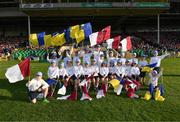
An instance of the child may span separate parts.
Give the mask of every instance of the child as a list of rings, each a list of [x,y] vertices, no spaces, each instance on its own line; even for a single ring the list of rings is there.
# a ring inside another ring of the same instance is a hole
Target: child
[[[79,59],[76,60],[76,64],[77,65],[73,66],[73,72],[74,76],[73,74],[73,79],[75,82],[74,87],[77,92],[78,88],[78,87],[81,80],[83,80],[84,73],[83,68],[81,64]]]
[[[67,87],[68,83],[68,75],[66,69],[64,67],[64,63],[61,63],[61,68],[59,70],[59,79],[63,82],[65,87]]]
[[[94,87],[94,90],[97,90],[98,89],[99,81],[99,74],[98,76],[99,72],[99,65],[98,67],[96,59],[93,59],[92,62],[91,71],[92,69],[92,79]]]
[[[147,58],[143,55],[140,59],[139,64],[138,64],[140,68],[140,73],[139,78],[140,76],[140,82],[143,84],[145,84],[145,80],[146,72],[145,71],[141,71],[142,67],[146,66],[147,64],[148,66],[148,63],[146,59],[144,58]]]
[[[92,70],[90,66],[89,67],[89,62],[85,62],[83,69],[84,75],[86,80],[87,80],[88,83],[87,86],[88,91],[89,89],[91,85],[91,84]]]
[[[112,59],[109,64],[109,71],[108,78],[111,80],[115,78],[115,63]]]
[[[74,56],[73,59],[73,66],[76,64],[76,60],[80,59],[78,51],[76,51]]]
[[[128,59],[127,61],[126,59],[125,68],[125,76],[131,77],[131,64]]]
[[[89,62],[90,64],[91,60],[92,52],[91,54],[87,48],[85,48],[85,54],[83,56],[83,64],[84,66],[85,62]]]
[[[54,60],[52,60],[50,67],[48,69],[48,74],[47,72],[48,77],[47,82],[50,86],[49,92],[48,96],[52,96],[57,83],[59,82],[57,81],[59,77],[59,69],[56,64],[56,61]]]
[[[155,51],[154,53],[154,57],[151,57],[150,59],[150,63],[149,64],[157,63],[154,69],[155,70],[156,70],[158,74],[160,71],[161,60],[165,58],[165,57],[169,55],[170,54],[166,54],[164,55],[158,56],[158,51]]]
[[[139,67],[138,67],[136,62],[134,62],[132,63],[131,72],[132,78],[137,81],[139,81],[140,70]]]
[[[100,69],[100,72],[99,72],[102,83],[103,84],[107,85],[106,86],[106,92],[107,90],[108,76],[109,72],[109,68],[107,66],[106,62],[102,62]]]
[[[67,65],[65,69],[66,69],[67,74],[67,78],[65,79],[69,82],[70,81],[72,81],[72,77],[74,72],[73,73],[73,68],[71,60],[68,60],[67,63]]]
[[[121,79],[124,77],[125,73],[125,68],[122,64],[122,61],[119,59],[118,58],[117,65],[115,67],[116,78]]]
[[[26,82],[26,87],[27,85],[29,92],[28,90],[28,95],[31,101],[31,102],[35,104],[37,101],[36,99],[39,94],[42,93],[43,93],[44,97],[43,95],[44,99],[43,102],[45,103],[49,103],[49,102],[46,98],[48,93],[48,89],[49,85],[42,79],[42,74],[41,72],[37,72],[36,75],[37,76],[30,81],[29,80],[27,84]]]
[[[114,56],[113,51],[107,51],[107,54],[108,66],[110,65],[110,62],[115,62],[116,60],[116,58]]]

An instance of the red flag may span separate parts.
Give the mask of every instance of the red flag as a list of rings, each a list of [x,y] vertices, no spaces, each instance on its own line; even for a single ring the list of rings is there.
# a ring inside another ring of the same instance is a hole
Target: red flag
[[[108,26],[106,27],[102,30],[104,38],[103,36],[103,40],[106,40],[110,38],[111,28],[111,26]]]
[[[127,51],[132,49],[131,37],[129,36],[125,38],[121,41],[122,47],[122,51]]]
[[[109,39],[106,41],[108,46],[107,48],[113,49],[111,48],[116,49],[118,49],[119,44],[121,36],[116,36],[116,37]]]
[[[90,35],[89,36],[90,42],[92,47],[93,46],[97,44],[100,44],[104,41],[110,38],[111,28],[111,26],[107,26],[107,27],[98,32],[93,33]]]
[[[23,80],[25,77],[30,75],[30,58],[29,60],[28,58],[24,60],[18,64],[15,65],[7,69],[6,73],[5,74],[5,75],[11,84],[12,83],[13,83]]]

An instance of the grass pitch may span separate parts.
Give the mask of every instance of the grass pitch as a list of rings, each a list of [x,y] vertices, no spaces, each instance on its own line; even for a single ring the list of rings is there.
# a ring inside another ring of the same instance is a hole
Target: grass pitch
[[[14,120],[21,121],[31,121],[35,120],[42,121],[54,121],[58,120],[63,121],[109,121],[180,121],[180,59],[176,58],[167,58],[162,61],[162,66],[164,69],[164,79],[165,93],[164,97],[167,99],[163,102],[159,102],[152,100],[146,101],[139,99],[128,99],[123,91],[120,96],[116,96],[113,92],[113,90],[109,90],[106,97],[101,99],[95,99],[94,91],[90,92],[90,94],[94,99],[91,101],[60,101],[56,100],[56,97],[50,99],[50,104],[45,105],[40,101],[34,105],[28,102],[26,91],[25,83],[27,82],[27,79],[23,81],[14,84],[10,84],[7,80],[4,75],[7,68],[19,62],[15,61],[0,62],[0,121],[10,121]],[[37,71],[42,71],[44,75],[44,79],[48,78],[47,77],[47,69],[49,64],[45,63],[31,62],[31,79]],[[138,90],[137,94],[144,95],[146,89],[143,89],[139,91]]]

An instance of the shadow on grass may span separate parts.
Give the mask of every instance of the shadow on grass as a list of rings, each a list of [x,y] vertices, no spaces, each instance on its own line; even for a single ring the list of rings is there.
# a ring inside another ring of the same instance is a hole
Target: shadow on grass
[[[25,102],[28,101],[27,92],[26,86],[25,85],[25,81],[21,81],[14,84],[9,83],[7,79],[0,79],[0,89],[2,90],[0,94],[0,100],[4,100],[17,101],[21,101]]]

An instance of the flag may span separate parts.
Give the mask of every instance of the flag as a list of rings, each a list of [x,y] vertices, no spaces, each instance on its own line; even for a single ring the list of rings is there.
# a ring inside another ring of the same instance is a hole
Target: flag
[[[28,58],[24,60],[18,64],[15,65],[7,69],[6,73],[5,74],[6,78],[8,79],[10,83],[15,83],[24,79],[25,77],[30,75],[30,58],[29,60]]]
[[[115,89],[119,86],[120,82],[120,81],[116,79],[113,79],[108,82],[113,86],[114,90]]]
[[[116,36],[116,37],[106,40],[108,47],[106,48],[111,49],[118,49],[119,44],[121,36],[120,38],[120,36]]]
[[[44,38],[45,32],[41,32],[39,33],[35,34],[37,33],[31,34],[29,36],[29,40],[30,44],[34,46],[39,46],[37,45],[41,46],[44,45]]]
[[[51,38],[52,47],[53,46],[63,46],[61,45],[65,44],[66,41],[64,37],[64,33],[60,34],[57,34]]]
[[[105,27],[101,32],[103,33],[103,40],[106,40],[110,38],[111,30],[111,26],[109,26]]]
[[[92,99],[89,95],[88,90],[87,92],[87,88],[86,85],[87,87],[87,82],[86,82],[83,87],[82,90],[82,98],[81,96],[80,100],[90,100],[91,102]]]
[[[73,39],[75,39],[75,33],[79,32],[80,28],[80,26],[79,25],[75,25],[75,26],[70,27],[70,37]]]
[[[155,101],[164,101],[166,99],[162,96],[161,95],[161,91],[157,88],[155,92],[155,93],[154,97]]]
[[[37,35],[35,32],[34,34],[30,34],[29,37],[29,44],[34,46],[38,46],[38,42]]]
[[[89,35],[89,38],[91,46],[98,45],[96,44],[100,44],[105,40],[106,40],[110,38],[110,30],[111,26],[107,26],[107,27],[98,32],[92,33],[93,34]]]
[[[63,97],[58,97],[57,100],[77,100],[77,91],[75,90],[73,91],[72,91],[70,95],[62,96]]]
[[[129,36],[125,38],[121,41],[122,49],[122,51],[127,51],[132,49],[131,37]]]
[[[151,95],[149,91],[147,91],[144,96],[145,97],[140,98],[146,100],[150,100],[151,99]]]
[[[105,83],[103,83],[100,90],[99,89],[96,95],[96,98],[99,99],[103,97],[105,97],[106,93],[106,87]]]
[[[44,45],[44,38],[45,32],[41,32],[37,34],[38,44],[40,46]]]
[[[44,35],[44,45],[47,46],[51,46],[52,45],[51,42],[51,34],[47,35]]]
[[[114,92],[118,95],[120,95],[122,90],[123,86],[124,85],[120,84],[115,88],[114,87]]]
[[[64,31],[65,35],[64,36],[67,44],[68,42],[68,45],[71,41],[70,34],[70,28],[69,28],[65,30]]]
[[[152,68],[154,68],[155,67],[157,63],[152,63],[154,64],[145,65],[147,66],[142,67],[141,71],[144,72],[151,72]]]
[[[66,94],[66,87],[64,85],[58,90],[57,94],[64,95]]]
[[[80,29],[82,30],[79,30],[79,31],[75,33],[75,37],[77,44],[78,44],[85,39],[84,30]]]
[[[147,67],[154,68],[157,64],[158,63],[154,63],[152,64],[146,65]]]
[[[91,33],[92,35],[92,27],[90,22],[88,23],[86,23],[81,25],[81,29],[84,30],[84,34],[85,38],[88,38]]]

